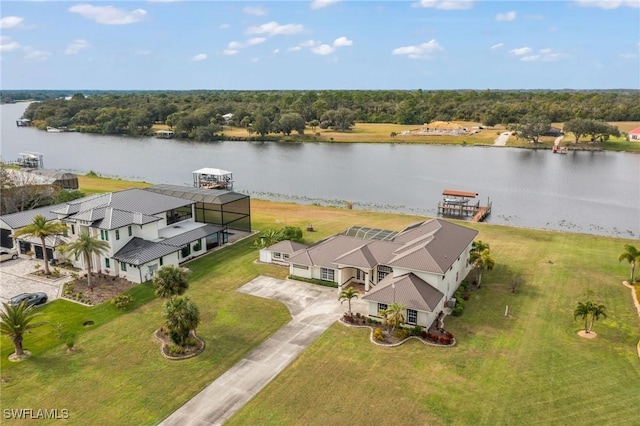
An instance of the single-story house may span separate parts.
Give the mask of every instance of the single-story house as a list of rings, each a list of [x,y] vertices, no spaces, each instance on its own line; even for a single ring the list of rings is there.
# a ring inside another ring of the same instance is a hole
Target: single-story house
[[[393,302],[394,289],[397,301],[404,304],[408,310],[406,315],[417,320],[413,324],[428,326],[434,322],[440,312],[452,303],[452,296],[471,270],[470,253],[473,241],[478,231],[440,219],[431,219],[411,225],[399,232],[359,227],[353,227],[343,233],[331,236],[311,246],[291,253],[288,260],[291,276],[329,281],[337,284],[339,291],[350,286],[362,289],[367,294],[362,298],[369,301],[369,315],[377,316],[381,307]],[[266,251],[281,250],[281,242],[276,246],[269,247]]]
[[[638,127],[628,132],[628,140],[631,141],[640,141],[640,127]]]
[[[285,240],[286,241],[281,241],[269,247],[260,250],[260,262],[272,263],[289,266],[288,260],[294,252],[308,248],[308,245],[301,243]]]

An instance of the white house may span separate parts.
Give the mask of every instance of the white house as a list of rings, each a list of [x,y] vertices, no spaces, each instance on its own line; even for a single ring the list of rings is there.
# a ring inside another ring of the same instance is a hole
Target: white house
[[[637,127],[629,132],[628,135],[628,140],[631,141],[640,141],[640,127]]]
[[[277,243],[267,248],[261,249],[259,253],[259,257],[261,262],[278,264],[283,265],[289,265],[288,261],[291,255],[295,252],[309,247],[308,245],[296,242],[286,240]]]
[[[81,233],[87,232],[94,237],[109,243],[107,252],[92,259],[92,269],[109,275],[122,277],[134,282],[143,282],[153,277],[158,268],[164,265],[178,265],[229,241],[230,234],[239,237],[250,232],[249,197],[227,191],[204,191],[196,188],[159,186],[147,189],[133,189],[84,197],[70,202],[0,217],[3,246],[13,247],[13,231],[29,224],[37,214],[43,214],[49,220],[57,219],[67,224],[68,228],[64,236],[57,237],[48,244],[49,258],[62,260],[61,253],[54,251],[57,245],[76,240]],[[22,237],[18,239],[20,252],[25,253],[33,248],[38,257],[39,241]],[[87,270],[84,259],[68,259],[77,267]],[[233,212],[224,209],[225,204],[230,204]],[[182,196],[167,195],[161,192],[171,192]],[[228,225],[237,227],[230,232]]]
[[[324,280],[337,283],[339,290],[351,286],[360,287],[367,293],[361,299],[369,301],[369,315],[377,317],[379,311],[395,301],[407,306],[407,323],[427,327],[431,325],[471,270],[470,253],[477,231],[439,219],[432,219],[411,225],[399,232],[354,227],[342,234],[334,235],[310,247],[299,250],[289,255],[290,276]]]

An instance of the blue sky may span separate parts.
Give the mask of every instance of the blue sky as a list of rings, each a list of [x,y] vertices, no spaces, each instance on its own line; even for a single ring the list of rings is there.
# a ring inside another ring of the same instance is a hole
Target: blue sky
[[[419,0],[415,1],[168,1],[3,1],[0,13],[0,86],[4,89],[102,89],[106,90],[261,89],[579,89],[640,88],[640,0],[512,1]]]

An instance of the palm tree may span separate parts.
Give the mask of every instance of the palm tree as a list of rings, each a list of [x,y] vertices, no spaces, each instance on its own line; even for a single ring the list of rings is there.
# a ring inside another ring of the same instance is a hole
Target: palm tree
[[[594,303],[593,303],[591,307],[591,319],[590,323],[589,328],[586,332],[591,332],[592,328],[593,328],[594,322],[600,319],[600,317],[606,318],[606,308],[603,304],[598,305]]]
[[[640,263],[640,251],[635,246],[629,245],[624,245],[625,251],[619,255],[619,262],[624,260],[628,261],[631,265],[631,275],[630,279],[632,284],[634,283],[635,273],[635,269],[636,263]]]
[[[478,287],[480,287],[481,283],[482,274],[483,270],[492,270],[495,265],[495,261],[491,255],[488,247],[479,252],[472,252],[471,258],[473,265],[478,271]]]
[[[164,307],[165,324],[168,329],[172,339],[177,344],[183,347],[192,329],[194,331],[199,323],[199,308],[187,297],[177,297],[175,296],[165,302]]]
[[[577,306],[574,310],[574,320],[579,317],[584,320],[584,326],[585,332],[589,333],[588,325],[588,321],[591,314],[593,304],[589,299],[585,302],[578,302]]]
[[[55,221],[49,221],[42,215],[36,215],[30,224],[14,232],[14,236],[18,237],[23,235],[36,237],[41,239],[43,251],[44,269],[46,275],[50,275],[50,270],[49,270],[47,249],[45,240],[47,236],[52,236],[61,234],[67,230],[67,225],[61,222]]]
[[[254,246],[259,249],[263,248],[268,247],[282,240],[282,234],[279,230],[269,229],[262,234],[254,243]]]
[[[84,259],[87,270],[87,284],[90,290],[94,290],[91,283],[92,261],[92,257],[95,255],[105,254],[110,246],[108,242],[100,240],[92,236],[87,232],[81,232],[77,240],[76,240],[66,246],[65,250],[74,255],[76,261],[81,254],[84,258]]]
[[[154,278],[155,294],[159,297],[166,299],[178,295],[182,295],[188,288],[188,283],[186,279],[189,270],[185,268],[180,268],[173,265],[167,265],[160,268]]]
[[[341,303],[342,304],[345,300],[348,301],[348,313],[350,317],[351,315],[351,299],[356,298],[358,298],[358,293],[353,287],[349,287],[347,290],[343,290],[340,294],[338,299]]]
[[[405,305],[401,304],[396,301],[388,306],[386,311],[388,323],[392,326],[391,332],[397,327],[399,327],[405,323],[406,319],[404,313],[406,309]]]
[[[473,257],[473,253],[479,253],[486,249],[489,249],[490,247],[488,243],[484,243],[483,241],[479,240],[475,241],[473,241],[472,244],[471,254]]]
[[[33,306],[27,306],[26,301],[21,302],[23,303],[13,306],[3,302],[4,311],[0,313],[0,334],[10,336],[15,347],[15,355],[23,358],[24,354],[22,343],[24,334],[28,333],[34,328],[43,324],[43,322],[34,324],[31,323],[38,314],[33,313]]]

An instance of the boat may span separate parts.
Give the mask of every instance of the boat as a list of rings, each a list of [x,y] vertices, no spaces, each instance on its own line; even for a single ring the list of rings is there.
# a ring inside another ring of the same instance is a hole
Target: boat
[[[446,204],[455,205],[463,205],[468,204],[469,200],[470,199],[465,198],[453,197],[444,197],[442,201]]]
[[[175,133],[173,131],[165,130],[160,130],[155,132],[155,136],[156,138],[165,139],[171,139],[175,137]]]
[[[562,154],[567,154],[568,152],[568,151],[567,147],[561,147],[555,144],[552,150],[553,153]]]
[[[225,189],[230,190],[233,186],[233,177],[232,172],[216,168],[204,168],[192,172],[194,181],[194,187],[206,189]]]
[[[58,133],[58,132],[62,132],[62,130],[58,128],[50,126],[47,126],[46,129],[47,132]]]

